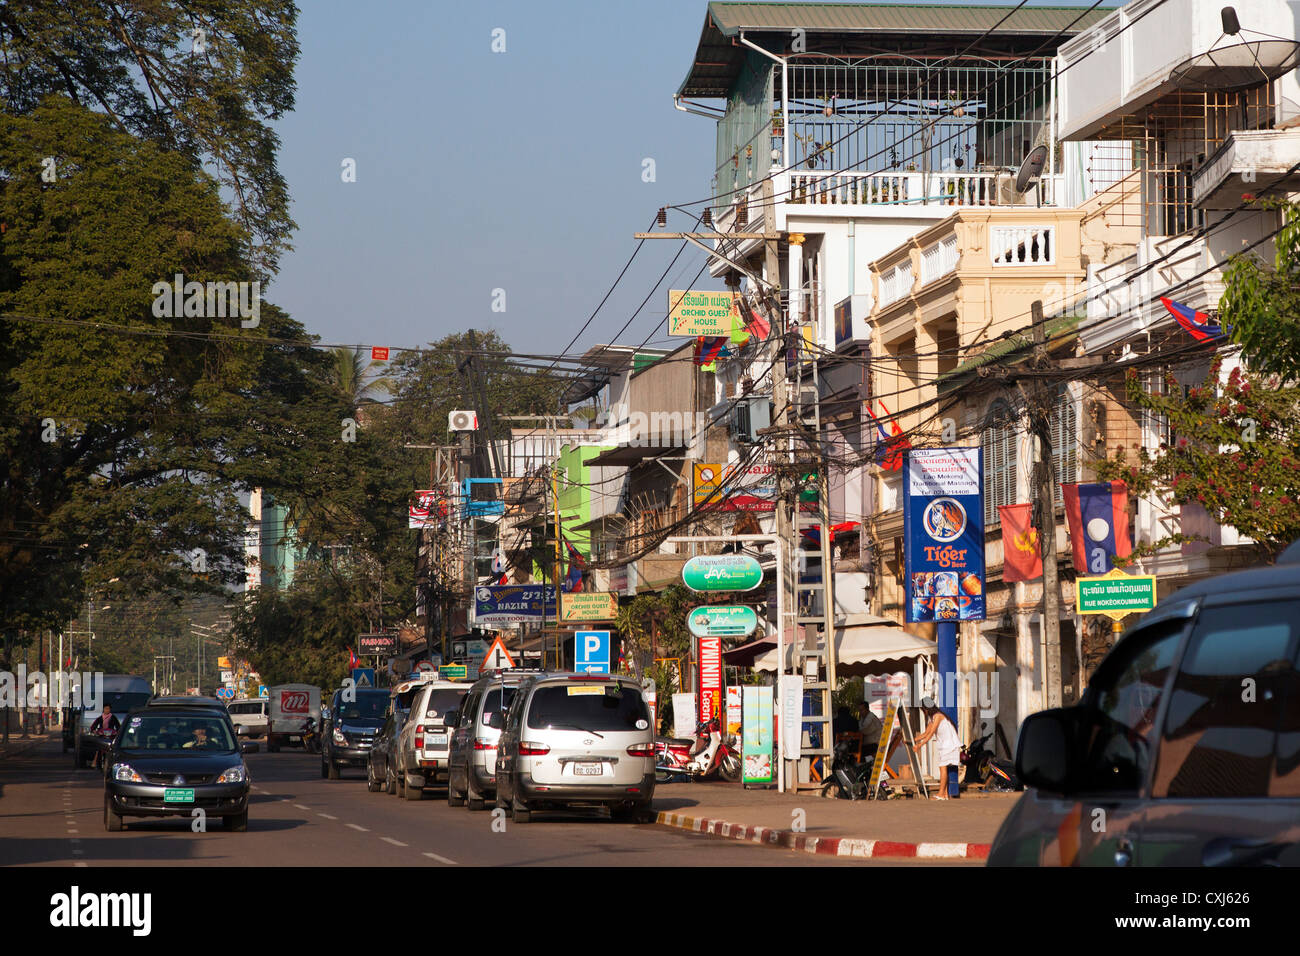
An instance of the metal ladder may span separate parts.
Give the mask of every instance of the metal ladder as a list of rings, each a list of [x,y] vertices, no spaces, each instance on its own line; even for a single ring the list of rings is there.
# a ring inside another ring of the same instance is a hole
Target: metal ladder
[[[824,456],[820,402],[819,360],[815,353],[804,359],[802,337],[799,356],[795,366],[795,379],[790,390],[793,416],[805,435],[814,436],[811,445],[806,437],[795,444],[796,461],[806,461],[809,472],[815,475],[817,506],[815,512],[804,512],[802,503],[796,500],[792,524],[799,544],[804,541],[804,532],[816,529],[820,542],[820,581],[806,581],[805,568],[797,568],[794,591],[796,600],[795,623],[800,636],[793,653],[796,668],[804,677],[804,700],[810,692],[814,695],[813,714],[803,716],[799,768],[794,788],[819,788],[829,775],[834,743],[832,728],[832,694],[836,679],[833,649],[834,619],[834,593],[831,555],[828,489],[828,464]],[[800,327],[800,337],[805,334],[806,325]]]

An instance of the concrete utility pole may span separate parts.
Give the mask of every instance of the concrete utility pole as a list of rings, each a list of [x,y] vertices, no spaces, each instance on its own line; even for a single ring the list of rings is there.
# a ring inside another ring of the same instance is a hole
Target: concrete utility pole
[[[1052,457],[1052,413],[1056,397],[1043,379],[1035,379],[1028,390],[1029,396],[1028,407],[1030,431],[1037,439],[1037,459],[1034,464],[1035,509],[1043,567],[1043,608],[1039,642],[1043,653],[1043,702],[1048,709],[1062,706],[1062,691],[1060,637],[1060,590],[1058,580],[1054,494],[1056,482]],[[1031,306],[1033,326],[1034,355],[1031,366],[1037,373],[1048,369],[1045,326],[1042,300],[1035,300]]]

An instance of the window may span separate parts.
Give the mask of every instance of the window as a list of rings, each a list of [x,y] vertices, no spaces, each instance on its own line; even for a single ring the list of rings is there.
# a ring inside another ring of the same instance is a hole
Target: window
[[[990,525],[999,521],[998,506],[1015,504],[1016,487],[1017,441],[1017,416],[1007,401],[998,398],[991,405],[988,411],[981,441],[983,452],[985,488],[985,525]]]
[[[1062,483],[1076,483],[1078,476],[1078,437],[1077,414],[1074,402],[1068,390],[1062,387],[1058,395],[1051,422],[1053,467],[1055,476],[1054,498],[1056,505],[1063,505]]]
[[[1300,735],[1296,713],[1300,700],[1300,686],[1295,665],[1297,637],[1300,633],[1300,601],[1223,606],[1202,611],[1173,686],[1153,789],[1153,797],[1235,797],[1300,796],[1300,772],[1297,768]]]
[[[641,695],[636,689],[611,682],[598,685],[573,682],[541,687],[535,693],[529,705],[528,727],[533,729],[580,730],[603,732],[625,732],[648,727],[649,715]]]
[[[1094,712],[1095,726],[1087,741],[1079,789],[1085,792],[1137,792],[1149,767],[1156,736],[1154,725],[1169,672],[1187,623],[1180,619],[1161,622],[1128,636],[1103,663],[1090,684],[1085,701]]]

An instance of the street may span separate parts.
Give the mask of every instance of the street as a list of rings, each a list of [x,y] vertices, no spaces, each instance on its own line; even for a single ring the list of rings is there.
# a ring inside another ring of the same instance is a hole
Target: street
[[[540,815],[536,822],[520,827],[505,819],[505,833],[492,832],[493,815],[448,807],[440,791],[418,803],[367,791],[361,771],[348,770],[341,781],[320,778],[319,757],[295,751],[247,754],[254,790],[248,833],[226,833],[215,823],[207,833],[192,833],[184,819],[128,820],[129,830],[114,835],[103,830],[102,782],[96,771],[73,771],[71,756],[63,754],[50,742],[29,755],[0,762],[0,866],[337,866],[640,866],[869,865],[877,861],[842,860],[732,842],[660,826],[615,824],[602,814],[561,813]]]

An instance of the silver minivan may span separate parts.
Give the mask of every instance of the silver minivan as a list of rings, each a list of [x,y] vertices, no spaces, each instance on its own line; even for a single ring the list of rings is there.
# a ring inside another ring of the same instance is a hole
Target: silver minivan
[[[496,756],[503,719],[493,720],[493,714],[504,715],[509,709],[518,688],[523,682],[543,672],[531,669],[512,669],[487,673],[472,685],[461,709],[457,726],[452,735],[449,757],[449,776],[447,797],[449,806],[467,806],[472,812],[485,809],[487,800],[495,800],[496,784]]]
[[[421,800],[425,790],[446,782],[451,731],[455,728],[456,717],[470,685],[441,679],[431,679],[420,684],[410,703],[410,713],[397,739],[396,765],[399,794],[409,800]]]
[[[655,784],[653,731],[639,681],[625,676],[561,673],[534,676],[521,684],[505,719],[497,753],[497,804],[518,823],[529,822],[533,811],[574,806],[607,806],[615,820],[634,822],[650,809]]]

